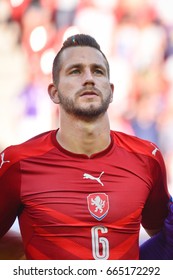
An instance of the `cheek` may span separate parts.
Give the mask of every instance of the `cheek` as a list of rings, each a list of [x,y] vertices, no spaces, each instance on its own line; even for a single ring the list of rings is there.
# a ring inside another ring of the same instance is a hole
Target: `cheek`
[[[112,88],[110,86],[110,84],[109,84],[106,82],[102,84],[101,87],[103,94],[110,95],[114,94],[113,93]]]
[[[64,94],[65,95],[69,95],[69,93],[73,93],[71,92],[75,91],[77,83],[78,84],[77,80],[76,82],[70,81],[66,79],[64,79],[60,81],[59,84],[58,89],[59,87],[60,92]]]

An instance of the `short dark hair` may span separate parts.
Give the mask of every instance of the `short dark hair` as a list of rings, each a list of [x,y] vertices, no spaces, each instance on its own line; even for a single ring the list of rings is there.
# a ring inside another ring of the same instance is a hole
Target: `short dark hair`
[[[94,38],[89,35],[83,34],[76,34],[66,39],[63,44],[61,48],[54,58],[53,64],[52,75],[53,81],[56,85],[57,77],[59,76],[59,72],[61,68],[60,56],[63,51],[64,50],[70,47],[81,46],[88,46],[96,49],[101,52],[106,62],[108,73],[108,77],[110,76],[110,72],[109,65],[108,61],[105,55],[102,51],[99,44],[97,42]]]

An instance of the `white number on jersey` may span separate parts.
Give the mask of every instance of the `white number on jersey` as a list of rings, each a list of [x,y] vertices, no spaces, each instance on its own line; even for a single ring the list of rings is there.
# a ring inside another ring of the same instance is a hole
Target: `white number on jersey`
[[[108,231],[108,229],[106,227],[102,226],[94,226],[96,227],[92,227],[91,231],[92,241],[92,252],[94,259],[99,260],[105,260],[109,258],[109,241],[104,237],[99,237],[99,232],[103,233],[107,233]]]

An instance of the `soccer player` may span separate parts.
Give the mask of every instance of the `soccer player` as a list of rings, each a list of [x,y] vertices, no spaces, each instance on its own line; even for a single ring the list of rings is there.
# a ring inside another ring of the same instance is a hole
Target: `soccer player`
[[[0,153],[0,236],[4,235],[10,228],[16,217],[18,217],[26,258],[31,259],[94,260],[135,260],[139,259],[139,237],[140,223],[151,236],[160,231],[168,212],[168,204],[170,197],[167,187],[165,165],[160,151],[153,143],[119,132],[111,131],[107,110],[113,98],[114,85],[110,82],[109,65],[107,59],[95,39],[88,35],[78,34],[67,39],[53,61],[53,80],[48,86],[48,92],[52,101],[59,106],[60,120],[58,129],[43,133],[21,144],[8,147]]]

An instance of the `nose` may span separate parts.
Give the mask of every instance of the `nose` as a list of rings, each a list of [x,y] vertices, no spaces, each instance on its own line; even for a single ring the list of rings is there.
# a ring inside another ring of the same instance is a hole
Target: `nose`
[[[86,69],[83,75],[83,85],[91,84],[94,85],[95,83],[93,75],[90,69]]]

